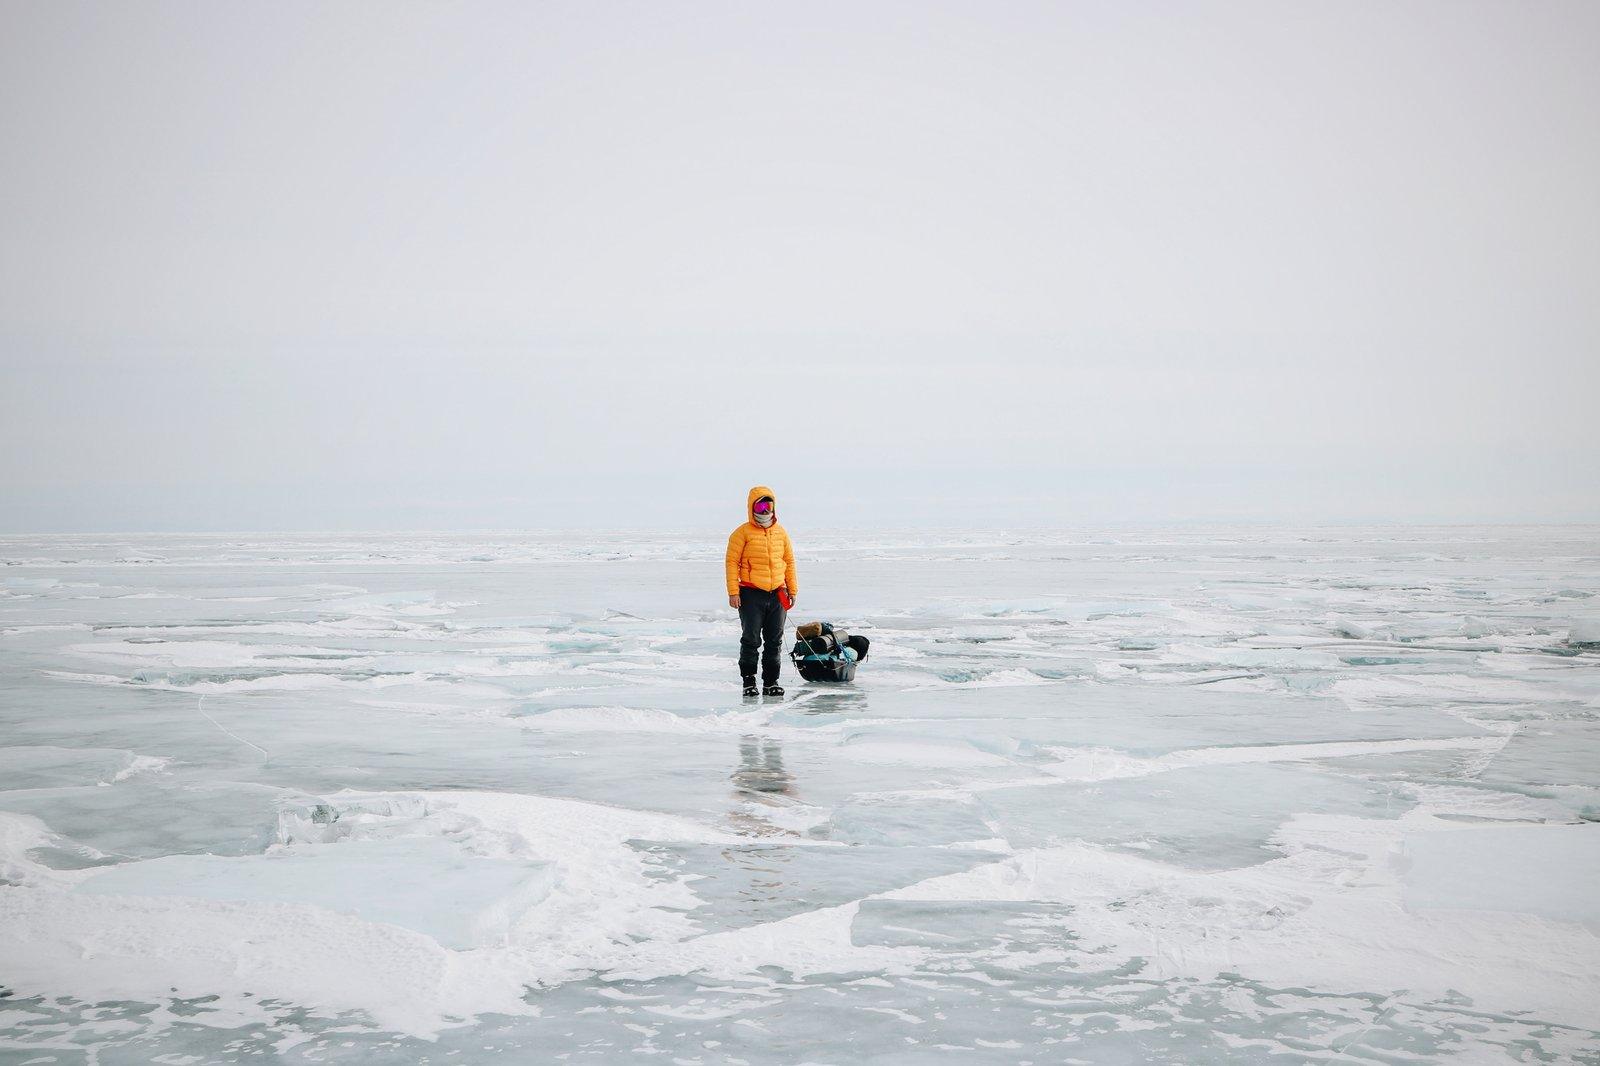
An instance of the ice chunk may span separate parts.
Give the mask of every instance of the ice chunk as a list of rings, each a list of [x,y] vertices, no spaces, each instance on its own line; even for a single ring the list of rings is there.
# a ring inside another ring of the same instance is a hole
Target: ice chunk
[[[1485,729],[1464,722],[1433,705],[1369,702],[1354,707],[1339,699],[1277,693],[1230,691],[1213,687],[1182,687],[1070,682],[1006,690],[1003,699],[992,691],[957,689],[872,693],[874,717],[912,719],[918,735],[963,739],[989,752],[1001,752],[1033,746],[1109,747],[1140,755],[1157,755],[1192,747],[1415,739],[1492,735]]]
[[[97,854],[124,860],[150,858],[171,854],[200,854],[239,855],[260,854],[275,842],[276,806],[284,792],[267,786],[214,782],[180,785],[165,781],[133,780],[108,788],[62,789],[7,795],[5,805],[15,811],[36,814],[58,833]]]
[[[939,768],[978,767],[1004,767],[1008,761],[1000,756],[981,750],[969,741],[959,738],[938,738],[861,732],[849,738],[842,752],[844,756],[856,761],[875,764],[907,764]]]
[[[997,857],[994,852],[953,847],[852,845],[838,846],[825,842],[778,840],[712,846],[682,842],[639,842],[634,845],[655,863],[660,874],[689,879],[694,893],[705,905],[689,913],[698,927],[710,931],[755,926],[832,906],[845,905],[869,895],[994,862]]]
[[[1015,966],[1016,960],[1012,953],[1021,944],[1028,950],[1037,950],[1034,940],[1045,939],[1055,946],[1073,939],[1068,928],[1073,910],[1069,906],[1045,901],[987,901],[980,908],[969,901],[876,899],[862,901],[851,931],[855,943],[921,947],[948,953],[990,953]]]
[[[1405,840],[1405,904],[1412,911],[1443,910],[1511,911],[1582,924],[1600,935],[1600,844],[1600,826],[1585,824],[1566,826],[1513,826],[1409,834]]]
[[[129,751],[93,748],[75,749],[51,746],[19,747],[0,748],[0,791],[55,788],[63,786],[108,785],[140,773],[160,770],[165,760],[138,756]]]
[[[1493,758],[1481,775],[1482,780],[1514,787],[1530,785],[1582,785],[1600,788],[1600,729],[1591,718],[1527,722]]]
[[[67,850],[67,844],[52,833],[42,821],[34,817],[0,809],[0,885],[37,885],[66,880],[41,863],[42,853]]]
[[[1246,764],[1189,768],[1156,775],[1077,784],[1006,788],[979,793],[978,803],[1013,848],[1047,847],[1075,840],[1134,849],[1151,858],[1192,869],[1219,870],[1259,864],[1280,856],[1269,844],[1291,808],[1301,812],[1352,813],[1371,818],[1396,818],[1415,802],[1387,784],[1350,778],[1315,769]]]
[[[1358,640],[1374,640],[1374,632],[1372,628],[1343,617],[1336,617],[1329,619],[1330,626],[1336,634],[1342,637]]]
[[[1571,645],[1587,647],[1591,646],[1600,647],[1600,615],[1574,619],[1570,626],[1568,641]]]
[[[211,900],[310,904],[370,921],[400,926],[425,934],[447,948],[465,949],[504,944],[514,923],[530,908],[549,896],[554,886],[555,863],[529,859],[497,859],[471,855],[444,839],[414,837],[390,840],[364,840],[306,845],[258,856],[232,857],[175,855],[121,865],[91,875],[79,884],[77,891],[94,895],[179,897]]]
[[[913,794],[901,795],[858,796],[837,808],[826,825],[813,830],[815,835],[847,843],[910,846],[946,845],[987,840],[993,836],[992,827],[983,819],[981,809],[970,795]]]

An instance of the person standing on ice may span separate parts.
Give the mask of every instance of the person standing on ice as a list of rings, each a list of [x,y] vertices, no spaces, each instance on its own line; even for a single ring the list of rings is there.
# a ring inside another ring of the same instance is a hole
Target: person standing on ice
[[[739,655],[744,697],[757,696],[756,669],[759,656],[763,682],[762,695],[782,697],[784,691],[778,683],[781,664],[780,653],[787,611],[796,596],[796,570],[792,545],[785,529],[777,523],[773,491],[764,485],[750,488],[747,499],[747,520],[730,534],[726,556],[726,583],[730,606],[739,612],[742,630]]]

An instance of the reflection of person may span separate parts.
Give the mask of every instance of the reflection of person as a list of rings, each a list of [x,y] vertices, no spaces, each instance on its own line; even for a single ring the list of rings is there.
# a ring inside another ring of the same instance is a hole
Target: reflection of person
[[[777,684],[781,667],[780,654],[787,608],[792,605],[796,592],[796,571],[792,546],[786,530],[776,522],[775,500],[771,489],[763,485],[750,488],[747,499],[747,520],[730,534],[726,556],[726,583],[730,606],[739,611],[742,630],[738,663],[745,697],[757,696],[756,669],[759,655],[763,687],[760,692],[768,696],[783,696],[784,690]]]
[[[790,794],[794,779],[784,768],[781,749],[777,741],[767,738],[747,735],[740,739],[741,765],[732,778],[741,791],[750,792]]]
[[[784,767],[781,747],[776,739],[746,734],[739,740],[740,766],[731,776],[741,803],[729,814],[730,823],[739,835],[752,837],[801,836],[798,830],[777,826],[765,815],[775,808],[784,808],[795,802],[795,779]],[[788,861],[788,849],[751,849],[748,845],[725,848],[722,853],[748,880],[740,898],[751,901],[775,898],[789,886],[774,866]]]

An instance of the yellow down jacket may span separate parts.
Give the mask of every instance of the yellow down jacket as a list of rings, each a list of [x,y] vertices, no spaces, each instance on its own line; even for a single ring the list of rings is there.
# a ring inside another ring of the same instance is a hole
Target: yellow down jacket
[[[768,591],[786,586],[791,596],[797,594],[796,573],[793,549],[786,530],[776,521],[776,505],[772,490],[764,485],[750,488],[747,499],[746,521],[734,530],[729,538],[726,556],[726,583],[729,596],[737,595],[740,584],[744,584]],[[774,498],[774,523],[764,528],[755,522],[754,503],[763,496]]]

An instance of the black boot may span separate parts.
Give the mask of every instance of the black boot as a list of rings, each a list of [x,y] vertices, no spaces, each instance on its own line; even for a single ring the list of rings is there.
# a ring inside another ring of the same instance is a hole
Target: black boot
[[[763,690],[763,695],[773,697],[782,697],[784,694],[784,689],[775,682],[766,684]]]
[[[756,684],[756,678],[753,676],[743,676],[743,697],[752,698],[759,695],[759,691]]]

